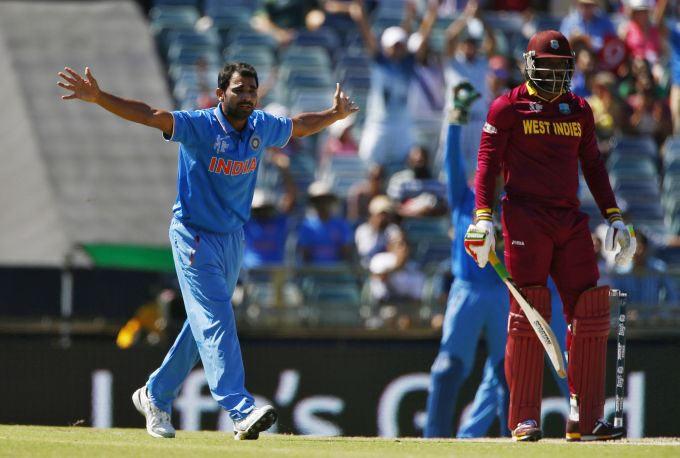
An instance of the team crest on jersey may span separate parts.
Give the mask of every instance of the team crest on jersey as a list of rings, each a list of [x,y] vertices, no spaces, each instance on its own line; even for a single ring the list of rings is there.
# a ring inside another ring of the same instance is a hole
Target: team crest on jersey
[[[482,131],[485,132],[489,134],[495,134],[497,133],[497,129],[494,126],[487,122],[484,123]]]
[[[530,102],[529,104],[529,108],[531,112],[537,113],[541,112],[543,109],[543,105],[537,102]]]
[[[227,138],[220,135],[218,135],[213,146],[215,151],[217,154],[224,153],[228,149],[228,145]]]
[[[250,141],[250,148],[253,150],[257,150],[261,144],[261,140],[258,136],[253,134]]]
[[[569,104],[565,103],[560,103],[558,107],[560,113],[566,115],[571,113],[571,110]]]
[[[550,41],[550,45],[552,49],[556,49],[555,50],[559,48],[559,44],[557,40],[554,39]]]

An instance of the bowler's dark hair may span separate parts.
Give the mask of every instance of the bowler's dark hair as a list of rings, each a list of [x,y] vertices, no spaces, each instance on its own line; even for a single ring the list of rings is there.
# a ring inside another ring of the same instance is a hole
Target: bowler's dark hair
[[[242,76],[255,78],[256,86],[259,87],[259,80],[255,68],[249,64],[242,62],[229,62],[224,65],[218,76],[218,87],[225,91],[229,84],[231,78],[234,73],[238,73]]]

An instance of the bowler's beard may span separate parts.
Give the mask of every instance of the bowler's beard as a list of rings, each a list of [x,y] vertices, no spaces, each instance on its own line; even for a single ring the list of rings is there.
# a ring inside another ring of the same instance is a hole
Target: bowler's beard
[[[242,108],[237,105],[236,106],[226,105],[227,113],[227,117],[238,120],[243,120],[248,118],[252,112],[254,108],[247,108],[249,109]]]

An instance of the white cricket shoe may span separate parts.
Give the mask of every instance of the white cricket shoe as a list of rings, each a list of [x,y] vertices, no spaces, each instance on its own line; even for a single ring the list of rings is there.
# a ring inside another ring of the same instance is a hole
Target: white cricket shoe
[[[159,438],[175,438],[175,430],[171,423],[170,415],[166,412],[158,408],[148,397],[146,386],[143,386],[135,391],[132,396],[132,400],[135,407],[146,419],[146,429],[149,435]]]
[[[270,404],[262,407],[253,409],[246,417],[241,420],[234,421],[234,440],[253,440],[258,439],[259,433],[267,430],[277,421],[277,414],[274,408]]]

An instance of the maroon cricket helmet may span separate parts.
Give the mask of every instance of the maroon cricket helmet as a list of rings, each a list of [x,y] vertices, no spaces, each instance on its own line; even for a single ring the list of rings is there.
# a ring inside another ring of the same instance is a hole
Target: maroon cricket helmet
[[[524,73],[527,80],[537,87],[548,93],[557,95],[569,91],[574,70],[575,64],[574,54],[568,41],[562,33],[554,30],[539,31],[531,38],[527,46],[527,50],[523,55],[525,62],[525,68]],[[548,62],[541,60],[550,58],[566,59],[566,63]]]
[[[555,30],[546,30],[535,33],[529,41],[527,48],[527,52],[534,51],[534,58],[573,58],[574,55],[568,40],[563,34]]]

